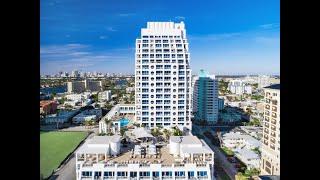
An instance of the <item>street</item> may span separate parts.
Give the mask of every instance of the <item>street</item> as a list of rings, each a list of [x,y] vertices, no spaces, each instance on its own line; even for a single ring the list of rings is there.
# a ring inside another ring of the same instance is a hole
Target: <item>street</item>
[[[225,155],[221,152],[219,148],[215,146],[211,143],[210,139],[209,139],[205,136],[204,135],[204,139],[206,142],[215,153],[215,160],[217,160],[217,162],[215,162],[215,165],[220,165],[222,168],[232,180],[234,180],[237,173],[237,171],[235,167],[228,161]],[[201,128],[197,126],[193,126],[194,129],[197,133],[202,134],[207,130],[211,131],[210,129],[201,127]],[[219,177],[219,174],[218,175]]]

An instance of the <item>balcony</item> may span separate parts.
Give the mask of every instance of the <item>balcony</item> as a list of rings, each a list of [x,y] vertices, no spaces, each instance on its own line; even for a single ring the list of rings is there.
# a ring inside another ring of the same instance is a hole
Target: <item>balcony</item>
[[[275,143],[275,139],[273,139],[269,140],[273,143]]]
[[[208,176],[198,176],[198,179],[208,179]]]
[[[120,179],[128,179],[128,177],[126,176],[117,176],[117,180]]]
[[[176,176],[175,179],[186,179],[186,176]]]
[[[148,176],[140,176],[140,179],[150,179],[152,177]]]
[[[275,105],[277,105],[277,100],[272,100],[272,104]]]
[[[173,177],[171,176],[162,176],[162,179],[165,180],[173,179]]]
[[[82,175],[81,180],[92,180],[92,177],[90,176],[83,176]]]
[[[266,109],[270,110],[270,105],[266,105],[265,108]]]
[[[115,177],[113,176],[108,176],[103,178],[104,180],[115,179]]]

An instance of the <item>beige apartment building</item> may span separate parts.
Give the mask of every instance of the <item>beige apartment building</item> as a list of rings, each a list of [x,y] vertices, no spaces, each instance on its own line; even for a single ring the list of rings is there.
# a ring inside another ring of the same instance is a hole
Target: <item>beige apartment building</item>
[[[264,88],[265,98],[264,114],[263,129],[262,147],[261,168],[261,175],[280,175],[280,84],[276,84]]]

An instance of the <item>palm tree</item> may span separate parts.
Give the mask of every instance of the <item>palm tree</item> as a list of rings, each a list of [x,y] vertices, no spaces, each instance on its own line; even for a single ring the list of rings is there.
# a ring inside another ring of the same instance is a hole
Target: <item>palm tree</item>
[[[156,128],[152,129],[151,133],[157,140],[159,136],[162,135],[162,134],[157,126]]]
[[[94,120],[90,120],[89,123],[90,126],[94,126],[95,125],[95,121]]]
[[[171,133],[168,129],[164,129],[163,132],[164,135],[166,140],[168,140],[171,134]]]
[[[107,128],[106,129],[106,133],[110,132],[109,131],[109,125],[111,124],[111,120],[107,118],[105,118],[104,121],[105,123]]]
[[[88,127],[90,124],[90,122],[85,120],[84,122],[85,128],[89,128]]]

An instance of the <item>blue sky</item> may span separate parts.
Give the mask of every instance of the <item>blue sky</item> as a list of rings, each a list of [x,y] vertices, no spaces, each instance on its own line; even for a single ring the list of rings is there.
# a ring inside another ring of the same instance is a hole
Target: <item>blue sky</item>
[[[49,74],[76,69],[86,71],[92,71],[116,73],[134,73],[134,50],[135,40],[140,34],[140,29],[146,26],[147,21],[172,21],[177,22],[184,21],[186,25],[187,35],[190,45],[191,66],[193,73],[197,73],[202,67],[213,74],[280,74],[280,5],[279,0],[217,0],[203,1],[199,0],[177,1],[163,0],[159,1],[141,0],[92,0],[40,0],[40,67],[41,74]]]

